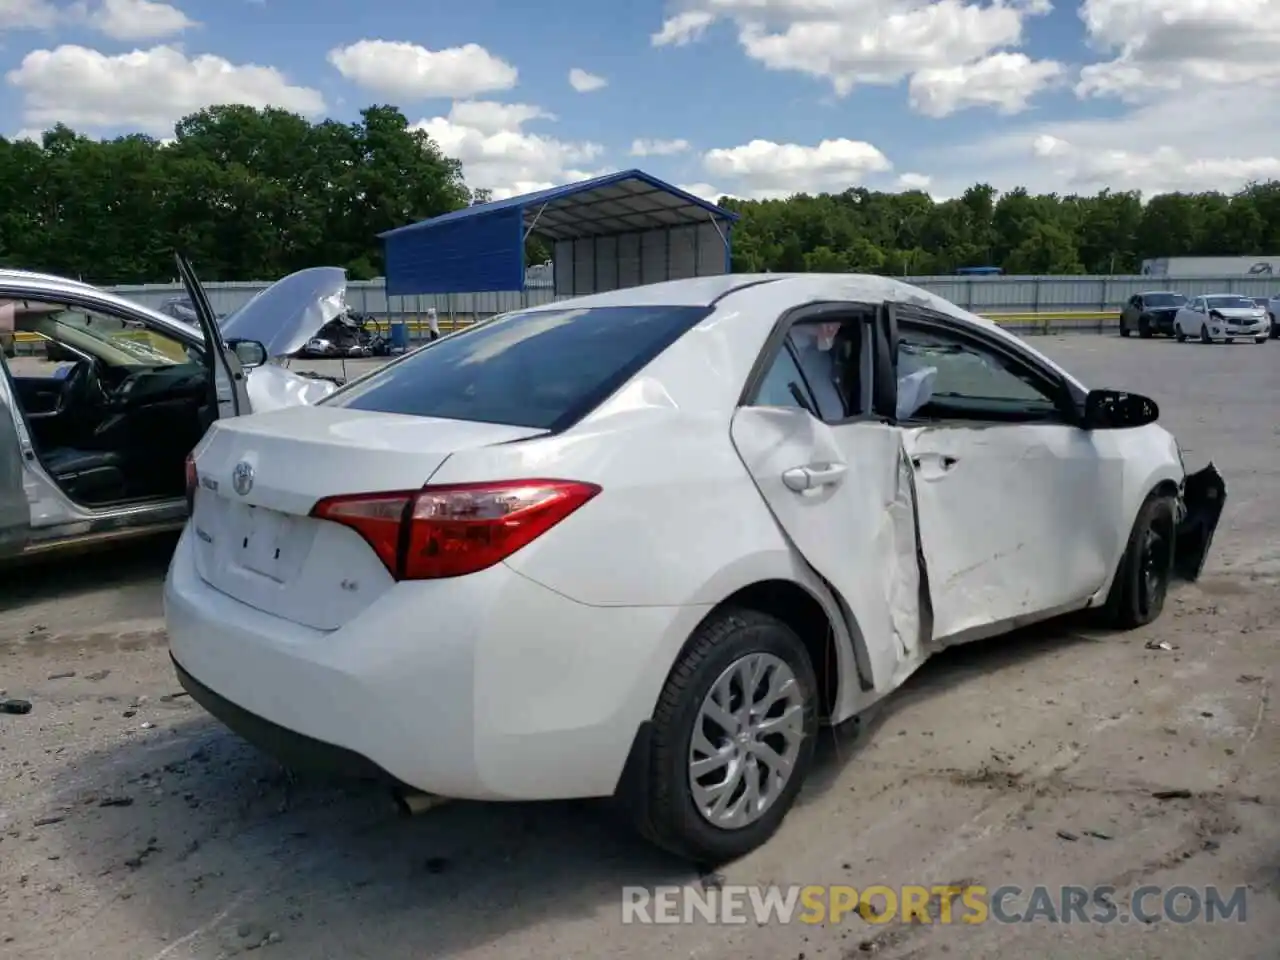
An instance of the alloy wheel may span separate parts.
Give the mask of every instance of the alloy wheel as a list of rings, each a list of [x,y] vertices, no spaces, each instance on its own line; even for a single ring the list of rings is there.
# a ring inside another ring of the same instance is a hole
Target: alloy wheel
[[[779,657],[765,653],[753,653],[736,660],[723,671],[707,693],[696,716],[689,749],[689,782],[693,802],[704,819],[720,829],[737,830],[758,821],[773,805],[789,784],[805,736],[805,706],[802,688],[790,666]]]

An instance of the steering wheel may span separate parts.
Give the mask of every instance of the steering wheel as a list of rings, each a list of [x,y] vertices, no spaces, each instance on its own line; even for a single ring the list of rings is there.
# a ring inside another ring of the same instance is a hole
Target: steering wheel
[[[63,385],[58,407],[59,412],[68,409],[83,409],[87,406],[97,407],[105,403],[106,395],[97,375],[96,361],[82,359],[76,361],[69,369],[63,379]]]

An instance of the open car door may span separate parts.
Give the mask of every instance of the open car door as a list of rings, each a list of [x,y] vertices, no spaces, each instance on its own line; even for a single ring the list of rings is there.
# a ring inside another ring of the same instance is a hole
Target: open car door
[[[215,397],[218,419],[251,413],[244,371],[237,357],[228,347],[206,293],[189,262],[180,252],[175,252],[175,260],[205,342],[205,362],[208,369]]]

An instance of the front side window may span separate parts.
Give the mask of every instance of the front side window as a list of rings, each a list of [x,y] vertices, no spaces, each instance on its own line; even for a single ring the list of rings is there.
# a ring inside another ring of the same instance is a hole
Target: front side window
[[[910,377],[915,382],[919,401],[909,420],[957,419],[1032,421],[1058,417],[1058,407],[1047,386],[1034,371],[994,350],[990,350],[969,340],[930,328],[904,324],[900,326],[898,358],[900,385]]]
[[[711,313],[711,308],[698,306],[611,306],[568,309],[522,311],[500,316],[434,342],[331,395],[323,403],[352,409],[556,430],[562,429],[589,413],[686,332]]]
[[[1154,294],[1145,296],[1145,305],[1149,308],[1164,308],[1181,306],[1186,303],[1186,298],[1177,294]]]

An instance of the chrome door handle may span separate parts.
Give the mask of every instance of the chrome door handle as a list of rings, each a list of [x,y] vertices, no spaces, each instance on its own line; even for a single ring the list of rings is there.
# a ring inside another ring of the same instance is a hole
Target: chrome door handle
[[[782,478],[785,485],[794,492],[801,492],[835,484],[841,481],[847,472],[848,466],[843,463],[827,463],[797,467],[784,471]]]

